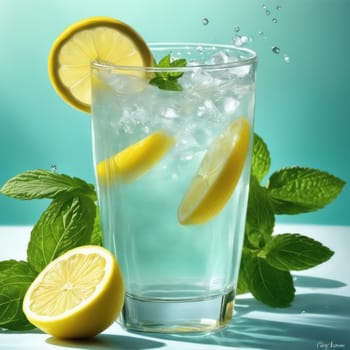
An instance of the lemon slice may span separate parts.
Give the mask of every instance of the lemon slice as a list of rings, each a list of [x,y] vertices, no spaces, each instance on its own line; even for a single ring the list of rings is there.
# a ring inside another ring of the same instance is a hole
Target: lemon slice
[[[147,172],[160,161],[175,143],[175,139],[170,135],[161,130],[159,130],[124,149],[111,157],[99,162],[96,168],[98,176],[102,183],[108,184],[118,180],[122,182],[128,182],[133,181],[145,174]]]
[[[211,146],[205,155],[201,163],[198,171],[187,191],[178,209],[178,219],[181,224],[201,224],[207,222],[218,214],[223,208],[229,199],[236,186],[242,172],[249,149],[250,129],[249,123],[246,118],[240,117],[231,123],[227,129]]]
[[[132,28],[126,24],[118,20],[107,17],[94,17],[82,20],[68,27],[55,41],[51,49],[48,61],[48,69],[51,82],[57,93],[67,102],[78,109],[90,113],[91,97],[90,66],[93,61],[97,61],[106,62],[117,65],[130,66],[152,66],[153,59],[150,51],[147,45],[139,34]]]
[[[104,248],[97,246],[82,246],[71,250],[51,262],[37,277],[26,292],[23,303],[23,311],[30,322],[44,332],[60,338],[84,338],[96,335],[112,324],[120,312],[124,301],[124,287],[121,272],[114,256]]]

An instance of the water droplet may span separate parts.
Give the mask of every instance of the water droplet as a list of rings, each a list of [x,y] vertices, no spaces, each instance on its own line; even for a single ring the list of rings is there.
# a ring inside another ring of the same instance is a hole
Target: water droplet
[[[276,5],[276,10],[279,10],[283,7],[281,5]]]
[[[283,58],[286,63],[290,63],[290,59],[289,55],[285,54],[284,53]]]
[[[240,47],[246,45],[249,41],[250,43],[250,39],[246,36],[235,35],[233,38],[233,44],[236,46]]]
[[[234,31],[237,33],[240,32],[240,27],[238,25],[234,27]]]
[[[273,46],[272,48],[272,52],[276,54],[279,54],[280,52],[280,48],[276,46]]]
[[[307,311],[303,310],[302,309],[301,314],[305,314],[306,312]]]
[[[267,38],[267,37],[263,31],[259,31],[258,33],[260,37],[266,40]]]
[[[51,164],[50,168],[52,172],[56,172],[57,168],[56,164]]]
[[[265,13],[268,17],[271,13],[272,12],[268,9],[267,10],[266,8]]]
[[[204,25],[208,25],[209,23],[209,22],[208,18],[203,18],[202,23]]]
[[[272,22],[276,24],[277,22],[278,24],[278,22],[277,18],[274,18],[273,17]]]
[[[265,11],[267,8],[268,7],[264,4],[262,4],[262,7]]]

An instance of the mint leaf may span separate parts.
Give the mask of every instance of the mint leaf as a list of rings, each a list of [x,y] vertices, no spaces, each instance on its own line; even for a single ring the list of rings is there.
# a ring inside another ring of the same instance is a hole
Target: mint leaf
[[[6,328],[12,330],[26,330],[34,328],[27,320],[22,310],[22,304],[24,296],[28,288],[35,278],[36,275],[27,262],[11,260],[0,261],[0,327]]]
[[[257,178],[260,183],[268,172],[270,168],[271,160],[270,156],[269,151],[266,144],[263,140],[258,134],[254,133],[254,137],[252,157],[251,171],[253,175]]]
[[[256,258],[256,265],[250,277],[250,290],[256,299],[264,303],[273,307],[288,307],[294,298],[295,290],[290,272],[286,271],[281,271],[270,265],[262,258]]]
[[[270,176],[267,188],[272,200],[274,210],[276,214],[296,214],[314,211],[324,207],[335,199],[341,191],[345,184],[344,181],[328,173],[316,169],[301,167],[290,167],[279,170]]]
[[[27,259],[32,268],[39,273],[47,264],[60,255],[68,250],[84,244],[89,244],[91,237],[95,220],[96,208],[94,202],[85,196],[66,197],[62,196],[53,200],[49,206],[44,212],[32,230],[30,240],[27,251]]]
[[[155,76],[148,82],[152,85],[156,86],[161,89],[165,90],[176,91],[181,91],[183,86],[177,81],[183,74],[183,72],[175,71],[171,70],[167,71],[155,72]],[[187,61],[184,59],[177,59],[172,61],[170,54],[168,54],[160,60],[156,66],[162,68],[179,68],[187,66]]]
[[[251,249],[243,248],[241,262],[240,266],[238,282],[237,287],[237,294],[241,294],[246,293],[250,291],[250,282],[252,274],[256,266],[257,261],[256,256],[252,253]]]
[[[295,270],[302,270],[310,268],[320,264],[328,260],[334,253],[328,248],[324,246],[319,242],[308,237],[298,234],[291,234],[287,233],[277,235],[266,245],[261,254],[265,256],[266,261],[272,266],[280,270],[288,271]]]
[[[163,90],[176,91],[180,91],[182,90],[182,86],[175,80],[164,79],[160,77],[156,77],[156,78],[151,79],[149,83],[152,85],[154,85]]]
[[[273,232],[275,221],[273,207],[270,198],[266,189],[260,186],[255,176],[251,176],[246,222],[245,233],[245,246],[254,249],[258,249],[264,246],[266,242],[268,242]]]
[[[89,244],[93,245],[97,245],[102,246],[103,244],[103,237],[101,224],[100,219],[99,210],[97,206],[96,207],[96,214],[93,227],[92,233],[90,239]]]
[[[173,61],[172,61],[170,65],[170,67],[175,68],[179,68],[184,67],[187,65],[187,61],[184,59],[177,59]],[[185,73],[181,72],[177,72],[169,71],[168,75],[169,77],[169,79],[177,79],[181,77]]]
[[[96,200],[96,194],[93,186],[78,178],[71,177],[51,171],[45,170],[31,170],[20,174],[12,178],[8,181],[5,184],[0,190],[2,194],[15,198],[25,200],[47,198],[54,198],[64,193],[77,194],[82,194],[89,197],[94,200]]]

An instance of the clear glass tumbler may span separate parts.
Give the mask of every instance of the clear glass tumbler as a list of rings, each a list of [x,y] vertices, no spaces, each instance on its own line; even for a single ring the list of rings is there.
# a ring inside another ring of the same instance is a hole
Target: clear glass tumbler
[[[171,44],[149,44],[155,60],[172,67],[133,67],[113,66],[95,61],[92,66],[92,130],[94,159],[101,220],[105,246],[116,255],[124,276],[126,291],[125,304],[119,322],[128,329],[155,332],[205,332],[222,327],[230,321],[232,316],[243,241],[249,183],[255,94],[256,56],[252,51],[227,45],[181,43]]]

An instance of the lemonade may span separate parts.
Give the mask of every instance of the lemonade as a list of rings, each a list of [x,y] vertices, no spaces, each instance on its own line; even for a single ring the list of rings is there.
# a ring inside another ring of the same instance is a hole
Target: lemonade
[[[185,58],[188,66],[168,69],[114,66],[99,62],[92,64],[92,122],[93,146],[99,203],[105,246],[116,254],[125,280],[126,297],[121,322],[128,328],[150,331],[168,332],[209,330],[221,327],[231,319],[243,238],[249,181],[254,107],[256,57],[252,51],[221,45],[178,44],[174,45],[149,45],[157,62],[170,53],[172,61]],[[164,89],[149,83],[156,76],[163,76],[176,76],[176,89]]]

